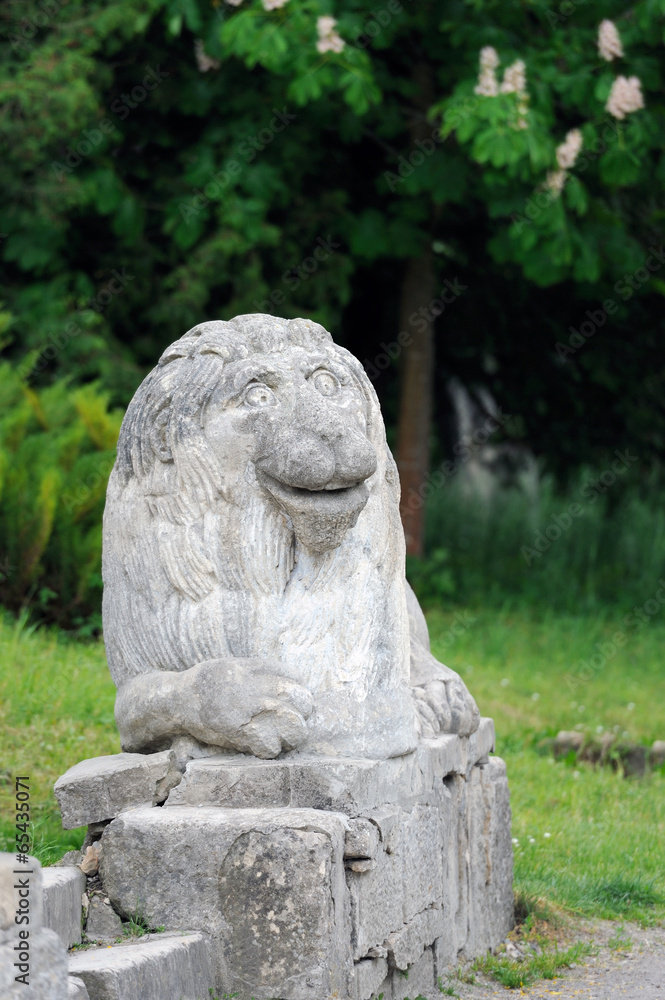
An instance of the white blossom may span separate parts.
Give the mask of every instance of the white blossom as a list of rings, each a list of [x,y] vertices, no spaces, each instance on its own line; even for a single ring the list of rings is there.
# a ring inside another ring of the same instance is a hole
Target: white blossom
[[[608,19],[604,19],[599,25],[598,36],[598,51],[600,56],[607,61],[611,61],[615,58],[623,57],[624,53],[620,37],[617,29],[614,23]]]
[[[289,0],[262,0],[263,6],[266,11],[271,11],[283,7]]]
[[[200,72],[206,72],[212,69],[216,70],[220,68],[221,64],[218,60],[211,57],[205,52],[203,40],[199,38],[195,40],[194,46],[196,63]]]
[[[563,170],[572,168],[578,156],[582,146],[582,135],[579,129],[574,129],[567,133],[564,142],[556,148],[556,158],[558,166]]]
[[[240,6],[243,1],[244,0],[225,0],[226,4],[228,5],[236,7]]]
[[[627,78],[623,76],[618,76],[613,83],[605,108],[614,118],[623,119],[626,115],[644,107],[644,102],[641,90],[641,83],[638,77],[634,76]]]
[[[516,93],[521,96],[526,96],[526,84],[525,63],[521,60],[517,60],[504,71],[503,80],[500,89],[500,93]]]
[[[566,170],[558,170],[554,171],[548,172],[545,184],[546,187],[555,198],[559,197],[567,179],[568,174]]]
[[[328,51],[339,53],[344,49],[344,41],[336,30],[337,20],[333,17],[325,15],[317,18],[317,29],[319,37],[316,47],[320,53],[324,53]]]
[[[496,96],[498,93],[498,84],[495,71],[499,63],[499,56],[495,49],[491,46],[484,46],[480,52],[480,71],[477,84],[473,91],[480,96]]]

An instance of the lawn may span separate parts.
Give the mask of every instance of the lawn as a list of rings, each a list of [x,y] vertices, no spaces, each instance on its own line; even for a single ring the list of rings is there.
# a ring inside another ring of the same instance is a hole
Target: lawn
[[[629,633],[625,642],[591,670],[579,667],[602,645],[606,651],[623,620],[601,615],[556,615],[525,609],[432,611],[428,614],[434,653],[464,676],[484,715],[495,718],[498,752],[506,759],[512,795],[516,891],[528,899],[537,898],[579,914],[649,921],[665,917],[665,776],[661,771],[628,780],[608,769],[555,761],[540,745],[560,729],[615,730],[625,739],[645,743],[665,738],[662,651],[665,646],[665,623],[656,618]],[[100,643],[71,642],[55,631],[36,631],[5,618],[0,624],[0,738],[3,749],[0,777],[0,848],[12,848],[13,775],[30,775],[36,853],[47,863],[81,842],[84,830],[62,832],[51,785],[62,772],[81,758],[120,751],[113,715],[114,690]]]

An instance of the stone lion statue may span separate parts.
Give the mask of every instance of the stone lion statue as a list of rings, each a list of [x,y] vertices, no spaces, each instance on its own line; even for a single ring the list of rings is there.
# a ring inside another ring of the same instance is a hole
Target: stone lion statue
[[[120,432],[117,459],[109,482],[103,528],[104,633],[110,671],[117,688],[116,717],[124,750],[145,752],[176,746],[187,757],[232,750],[271,759],[286,751],[374,758],[402,755],[415,749],[419,738],[446,732],[468,735],[479,726],[479,710],[460,677],[431,656],[426,621],[405,578],[403,533],[399,515],[399,483],[375,392],[360,363],[315,322],[256,314],[199,324],[168,348],[131,400]]]

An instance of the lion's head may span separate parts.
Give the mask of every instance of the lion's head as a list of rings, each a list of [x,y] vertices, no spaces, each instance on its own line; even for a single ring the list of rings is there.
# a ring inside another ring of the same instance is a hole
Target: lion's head
[[[328,721],[320,726],[331,731],[340,697],[358,704],[357,733],[390,711],[392,729],[382,753],[403,752],[413,743],[413,713],[402,708],[403,727],[388,704],[403,702],[409,669],[408,623],[404,590],[404,544],[398,508],[399,485],[375,392],[361,365],[315,322],[250,315],[196,326],[166,350],[131,402],[120,433],[117,462],[109,484],[104,537],[104,626],[110,670],[118,687],[135,675],[156,670],[185,670],[201,661],[224,657],[278,660],[283,673],[312,691]]]

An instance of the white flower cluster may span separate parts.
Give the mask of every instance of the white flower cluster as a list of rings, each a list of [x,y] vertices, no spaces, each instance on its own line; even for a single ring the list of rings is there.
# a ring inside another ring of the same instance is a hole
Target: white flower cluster
[[[638,77],[634,76],[627,78],[623,76],[618,76],[613,83],[605,108],[614,118],[623,119],[626,115],[644,107],[644,102],[641,90],[641,83]]]
[[[270,11],[282,8],[289,0],[262,0],[263,6],[266,11]]]
[[[573,167],[582,147],[583,139],[580,129],[574,129],[568,132],[563,142],[556,149],[557,170],[548,172],[545,186],[555,198],[559,197],[568,177],[568,171]]]
[[[225,0],[226,4],[231,6],[236,7],[240,6],[243,1],[244,0]]]
[[[517,60],[504,70],[503,79],[499,87],[496,72],[500,60],[497,51],[491,46],[484,46],[480,52],[480,70],[477,84],[473,91],[480,96],[493,97],[501,93],[507,94],[514,93],[518,96],[518,118],[513,124],[515,128],[522,129],[527,127],[528,96],[526,86],[526,74],[524,60]]]
[[[484,46],[480,52],[480,70],[478,82],[475,88],[475,93],[481,96],[496,96],[499,91],[496,76],[496,69],[499,64],[499,56],[495,49],[491,46]]]
[[[515,93],[522,97],[526,97],[526,82],[525,65],[522,60],[517,60],[505,70],[503,80],[500,89],[501,93]]]
[[[598,51],[600,56],[607,61],[611,61],[615,58],[621,58],[624,54],[622,43],[617,29],[614,23],[608,19],[604,19],[599,25],[598,36]]]
[[[573,167],[581,149],[583,140],[580,129],[574,129],[567,133],[564,142],[559,145],[556,149],[556,157],[558,166],[562,169],[567,170]]]
[[[202,73],[207,72],[212,69],[216,70],[220,68],[221,64],[218,60],[210,56],[205,52],[203,40],[199,38],[195,40],[194,46],[195,52],[195,57],[198,69]]]
[[[321,54],[330,51],[337,53],[342,52],[345,44],[343,40],[336,30],[337,20],[330,16],[320,16],[317,20],[317,30],[319,36],[316,47]]]

